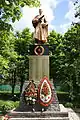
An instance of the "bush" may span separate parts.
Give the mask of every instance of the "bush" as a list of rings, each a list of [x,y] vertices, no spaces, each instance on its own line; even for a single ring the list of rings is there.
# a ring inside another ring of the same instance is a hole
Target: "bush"
[[[73,106],[73,103],[67,102],[65,105],[65,107],[73,108],[74,104]]]
[[[65,104],[65,103],[70,101],[69,94],[68,92],[57,91],[57,95],[58,97],[59,103],[64,104]]]
[[[0,90],[0,100],[6,100],[15,101],[13,100],[15,97],[15,96],[14,96],[10,93],[9,92],[7,93],[6,91],[2,92]],[[16,97],[15,102],[16,101],[19,101],[20,97],[20,93],[17,93],[13,94],[17,96]]]
[[[4,112],[3,113],[7,112],[7,111],[12,109],[18,107],[19,103],[19,101],[15,102],[11,101],[6,101],[0,100],[0,111]]]
[[[16,109],[19,105],[19,101],[15,101],[17,102],[14,102],[14,106]]]

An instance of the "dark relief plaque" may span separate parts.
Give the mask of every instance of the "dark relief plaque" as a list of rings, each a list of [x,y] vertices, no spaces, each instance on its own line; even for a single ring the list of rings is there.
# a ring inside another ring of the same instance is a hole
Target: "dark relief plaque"
[[[39,55],[37,56],[45,55],[49,55],[49,46],[47,45],[30,45],[30,55]]]

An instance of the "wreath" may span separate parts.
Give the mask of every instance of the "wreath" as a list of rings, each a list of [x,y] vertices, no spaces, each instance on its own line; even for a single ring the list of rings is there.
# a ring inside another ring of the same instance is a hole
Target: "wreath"
[[[35,47],[34,52],[36,55],[43,55],[44,51],[44,47],[40,46],[36,46],[38,47]]]
[[[25,100],[28,105],[32,105],[36,103],[37,97],[37,92],[36,87],[33,81],[34,80],[30,81],[29,85],[27,87],[24,92],[24,96]]]

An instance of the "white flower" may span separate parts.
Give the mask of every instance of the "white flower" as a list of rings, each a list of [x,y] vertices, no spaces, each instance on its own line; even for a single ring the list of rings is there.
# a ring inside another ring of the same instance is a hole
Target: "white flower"
[[[31,96],[29,99],[30,100],[32,100]]]
[[[33,103],[34,102],[37,100],[33,99]]]

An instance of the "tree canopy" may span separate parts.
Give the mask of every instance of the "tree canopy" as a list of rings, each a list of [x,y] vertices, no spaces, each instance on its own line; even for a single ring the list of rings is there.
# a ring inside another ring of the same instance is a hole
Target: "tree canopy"
[[[0,30],[8,30],[9,31],[12,27],[10,23],[11,22],[15,22],[15,21],[20,19],[22,15],[21,12],[21,8],[25,6],[26,5],[32,7],[32,6],[36,6],[36,7],[40,5],[38,4],[40,4],[38,0],[0,0]]]

